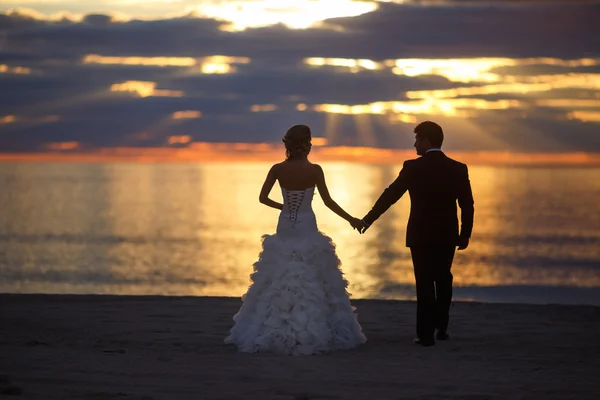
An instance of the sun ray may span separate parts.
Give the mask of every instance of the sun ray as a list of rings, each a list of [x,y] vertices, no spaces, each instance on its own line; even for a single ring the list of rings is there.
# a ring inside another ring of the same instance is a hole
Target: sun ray
[[[342,115],[334,114],[327,114],[325,117],[325,124],[324,135],[327,143],[331,145],[335,145],[341,121]]]
[[[375,136],[373,130],[371,115],[367,114],[354,114],[353,118],[359,137],[360,142],[359,143],[360,146],[371,147],[377,147],[377,141]]]

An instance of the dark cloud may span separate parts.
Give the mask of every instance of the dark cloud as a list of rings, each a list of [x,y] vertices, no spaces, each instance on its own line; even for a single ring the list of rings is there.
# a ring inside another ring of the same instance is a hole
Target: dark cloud
[[[113,22],[113,17],[108,15],[98,14],[89,14],[84,17],[84,18],[82,22],[93,26],[105,27],[109,25]]]
[[[507,7],[488,2],[489,6],[465,7],[400,7],[393,4],[382,4],[379,11],[356,18],[336,19],[334,23],[354,32],[361,32],[355,43],[358,48],[369,48],[373,58],[386,58],[393,54],[392,58],[421,57],[459,57],[492,56],[524,57],[537,56],[576,57],[597,55],[600,48],[600,37],[596,34],[595,21],[600,15],[600,4],[563,3],[521,7]]]
[[[8,33],[10,47],[24,48],[37,53],[70,54],[78,55],[109,51],[113,55],[145,55],[200,56],[216,54],[232,54],[256,58],[295,59],[312,56],[379,59],[417,57],[458,57],[495,56],[522,57],[537,56],[577,57],[599,54],[600,42],[595,23],[600,14],[600,4],[565,3],[520,7],[489,6],[469,7],[427,7],[405,6],[392,3],[380,3],[380,10],[357,17],[332,19],[325,23],[344,29],[344,32],[328,29],[291,30],[281,26],[252,29],[236,33],[219,31],[222,22],[209,19],[189,18],[149,21],[112,22],[111,17],[99,15],[89,15],[80,23],[42,21],[19,15],[0,15],[0,29]]]
[[[190,134],[195,140],[261,142],[278,140],[289,125],[300,122],[310,123],[316,132],[330,131],[335,126],[337,144],[373,144],[391,147],[411,147],[413,124],[392,123],[384,116],[333,116],[315,112],[295,110],[297,103],[316,104],[364,104],[377,101],[406,101],[406,91],[444,89],[471,84],[452,82],[439,75],[404,76],[392,74],[390,70],[379,71],[341,72],[333,68],[312,68],[302,64],[304,57],[365,58],[375,60],[403,58],[518,57],[550,57],[567,58],[600,57],[600,42],[595,22],[600,16],[600,5],[593,3],[568,3],[512,7],[494,5],[459,7],[452,2],[444,6],[429,7],[383,3],[378,11],[357,17],[328,20],[327,24],[338,29],[292,30],[279,26],[234,33],[219,30],[220,21],[188,17],[165,20],[117,22],[110,15],[90,14],[80,22],[64,20],[55,23],[20,14],[0,15],[0,64],[30,68],[31,75],[0,73],[0,116],[17,115],[22,121],[0,124],[0,151],[17,151],[40,148],[44,142],[76,140],[90,146],[161,145],[170,134]],[[600,151],[596,124],[567,120],[565,110],[533,107],[523,110],[480,110],[476,119],[416,115],[420,118],[433,118],[442,121],[447,130],[459,132],[446,144],[454,149],[587,150]],[[238,73],[223,75],[204,75],[186,68],[112,65],[83,65],[80,60],[89,53],[110,56],[170,56],[201,57],[220,54],[249,57],[252,63],[235,65]],[[132,80],[157,82],[159,89],[185,91],[183,98],[137,98],[131,94],[109,92],[111,84]],[[499,68],[495,72],[516,75],[582,73],[598,73],[598,66],[577,67],[531,65]],[[566,98],[598,98],[598,89],[565,89],[547,97]],[[169,116],[179,110],[202,110],[202,119],[172,121]],[[476,97],[491,100],[514,98],[529,101],[527,96],[516,94],[494,94]],[[251,105],[274,103],[278,108],[273,112],[252,113]],[[39,122],[44,115],[61,115],[58,122]],[[365,125],[370,133],[370,143],[364,140]],[[138,139],[140,132],[148,132],[147,139]]]

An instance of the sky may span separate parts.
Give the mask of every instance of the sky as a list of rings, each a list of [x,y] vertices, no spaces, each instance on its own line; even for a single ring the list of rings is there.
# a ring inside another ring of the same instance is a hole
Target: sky
[[[321,145],[389,149],[411,149],[416,123],[431,119],[441,124],[446,134],[445,147],[454,151],[539,152],[600,152],[600,36],[596,27],[600,16],[600,1],[372,1],[330,0],[215,1],[168,0],[97,0],[93,2],[68,0],[0,0],[0,153],[31,152],[65,152],[98,149],[193,147],[199,143],[279,143],[288,126],[300,123],[308,124]]]

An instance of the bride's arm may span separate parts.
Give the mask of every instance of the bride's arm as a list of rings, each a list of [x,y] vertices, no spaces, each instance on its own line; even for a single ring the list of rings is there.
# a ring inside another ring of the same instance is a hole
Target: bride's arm
[[[276,181],[276,174],[275,170],[277,165],[274,165],[270,170],[264,182],[260,193],[259,198],[260,203],[267,205],[267,206],[282,210],[283,206],[282,204],[272,200],[268,197],[270,192]]]
[[[318,165],[316,165],[318,173],[317,180],[317,187],[320,194],[323,200],[325,205],[335,213],[350,223],[354,227],[359,221],[358,219],[351,216],[336,203],[331,197],[328,190],[325,180],[324,174],[322,168]]]

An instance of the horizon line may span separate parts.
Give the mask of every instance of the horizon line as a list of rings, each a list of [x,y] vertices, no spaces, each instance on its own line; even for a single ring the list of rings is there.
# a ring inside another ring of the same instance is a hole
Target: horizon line
[[[279,162],[285,158],[285,151],[280,143],[234,143],[212,142],[193,142],[186,146],[168,147],[109,147],[85,149],[71,142],[64,142],[64,149],[58,144],[49,151],[9,152],[0,152],[0,162],[69,162],[100,163],[123,162],[160,163],[244,162]],[[600,166],[600,152],[571,151],[567,152],[532,152],[501,150],[443,150],[447,155],[468,164],[479,165],[523,165],[574,166]],[[413,159],[418,157],[414,149],[389,149],[366,147],[314,145],[310,155],[311,160],[319,162],[337,161],[379,164],[397,164],[409,159]]]

